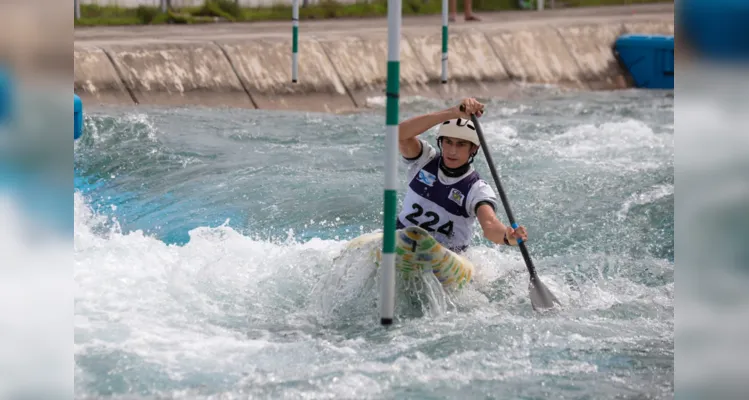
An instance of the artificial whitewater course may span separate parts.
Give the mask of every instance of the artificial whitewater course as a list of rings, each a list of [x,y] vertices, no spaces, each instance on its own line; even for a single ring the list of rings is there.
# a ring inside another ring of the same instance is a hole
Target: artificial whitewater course
[[[485,98],[486,112],[479,121],[517,222],[528,229],[527,247],[541,279],[561,304],[548,312],[534,312],[529,298],[528,273],[518,247],[494,246],[477,232],[464,256],[473,266],[471,281],[458,290],[446,290],[430,272],[396,284],[395,322],[389,328],[379,325],[379,274],[370,250],[345,251],[353,239],[383,228],[384,98],[370,99],[374,107],[348,114],[196,107],[87,107],[84,133],[75,143],[75,388],[77,398],[262,398],[275,399],[510,398],[673,398],[674,385],[674,173],[674,98],[663,93],[634,90],[590,93],[562,92],[547,88],[521,99]],[[447,101],[404,96],[401,100],[401,119],[455,105]],[[497,191],[483,153],[473,163],[480,175]],[[405,166],[399,165],[398,207],[405,192]],[[434,145],[435,128],[423,136]],[[503,208],[497,216],[508,224]]]

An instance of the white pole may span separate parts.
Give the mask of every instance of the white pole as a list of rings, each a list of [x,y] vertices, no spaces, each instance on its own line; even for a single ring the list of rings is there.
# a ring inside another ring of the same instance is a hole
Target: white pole
[[[161,0],[161,9],[162,13],[166,13],[167,11],[167,0]]]
[[[545,0],[537,0],[537,10],[539,11],[543,11],[544,7]]]
[[[393,321],[395,296],[395,238],[397,191],[397,164],[398,142],[399,104],[400,46],[402,13],[401,0],[388,0],[388,51],[386,96],[386,122],[384,206],[384,222],[381,272],[380,313],[381,325],[391,325]]]
[[[441,61],[442,67],[442,83],[446,85],[448,74],[447,70],[448,54],[448,0],[442,0],[442,57]]]
[[[79,0],[74,0],[74,11],[75,19],[77,20],[81,18],[81,16],[80,5]]]
[[[299,7],[299,0],[293,0],[292,17],[292,60],[292,83],[297,83],[298,77],[298,41]]]

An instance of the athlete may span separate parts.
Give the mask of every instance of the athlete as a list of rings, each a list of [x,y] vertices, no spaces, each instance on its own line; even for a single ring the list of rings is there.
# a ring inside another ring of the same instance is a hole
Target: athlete
[[[478,219],[484,235],[490,241],[497,244],[518,245],[517,239],[527,240],[526,228],[522,226],[515,229],[502,223],[496,216],[497,200],[493,189],[483,180],[471,165],[479,150],[480,142],[470,116],[474,114],[479,118],[483,113],[484,105],[473,98],[466,98],[458,106],[408,119],[399,124],[399,150],[408,167],[408,187],[402,210],[398,216],[397,229],[417,225],[428,231],[439,242],[454,252],[460,253],[469,247],[473,234],[474,222]],[[439,124],[437,139],[438,151],[426,141],[417,136]]]

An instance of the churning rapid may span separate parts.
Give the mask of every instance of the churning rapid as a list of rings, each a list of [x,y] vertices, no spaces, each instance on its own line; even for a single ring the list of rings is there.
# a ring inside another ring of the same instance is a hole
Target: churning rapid
[[[224,109],[91,109],[75,151],[75,391],[77,397],[271,398],[276,399],[453,398],[674,397],[674,257],[673,98],[658,92],[627,91],[611,93],[542,93],[522,101],[490,100],[480,121],[517,221],[529,230],[528,248],[543,281],[564,306],[546,315],[532,312],[528,295],[528,275],[518,247],[493,247],[477,232],[467,255],[478,268],[471,286],[458,293],[445,292],[429,275],[398,291],[396,324],[387,330],[380,326],[377,310],[378,276],[367,254],[340,254],[349,239],[381,228],[385,118],[383,107],[352,115]],[[437,100],[403,99],[401,119],[451,105]],[[485,180],[495,187],[482,153],[474,164]]]

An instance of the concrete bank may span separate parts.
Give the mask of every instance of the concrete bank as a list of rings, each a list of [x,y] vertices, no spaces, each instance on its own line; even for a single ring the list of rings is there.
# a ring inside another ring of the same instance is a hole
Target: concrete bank
[[[344,112],[367,106],[367,98],[384,94],[386,78],[387,30],[386,19],[302,22],[300,28],[299,59],[299,83],[291,83],[291,23],[219,24],[214,25],[76,29],[74,51],[75,91],[87,104],[223,105],[267,109],[289,109],[332,112]],[[401,96],[417,95],[452,99],[463,96],[520,96],[525,83],[550,84],[581,90],[604,90],[626,87],[623,72],[612,55],[611,46],[620,34],[632,33],[674,34],[673,4],[666,5],[617,7],[541,12],[514,12],[482,15],[482,23],[451,23],[449,40],[448,85],[440,84],[441,37],[439,16],[404,18],[401,47]]]

